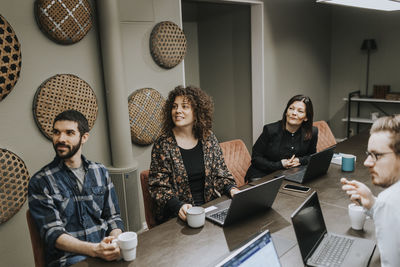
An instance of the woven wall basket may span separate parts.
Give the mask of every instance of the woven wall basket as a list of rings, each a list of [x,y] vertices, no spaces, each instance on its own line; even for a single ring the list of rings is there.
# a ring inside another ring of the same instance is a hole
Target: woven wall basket
[[[61,44],[72,44],[81,40],[92,27],[92,13],[90,5],[87,0],[35,0],[35,18],[42,32],[52,40]]]
[[[145,88],[134,91],[129,97],[128,104],[130,121],[131,137],[132,141],[137,144],[144,145],[152,144],[160,135],[162,126],[162,110],[165,103],[165,100],[159,92],[154,89],[149,88]]]
[[[0,101],[4,99],[11,91],[16,83],[20,75],[21,65],[21,53],[20,44],[16,35],[12,28],[5,18],[0,15]]]
[[[9,220],[12,216],[18,212],[26,200],[28,188],[29,178],[30,177],[24,162],[18,156],[11,152],[5,149],[0,148],[0,224]]]
[[[51,139],[52,135],[52,129],[54,118],[60,113],[66,110],[73,109],[81,112],[87,118],[90,130],[92,128],[97,117],[98,109],[97,100],[94,92],[87,82],[72,74],[58,74],[48,79],[37,89],[33,103],[33,112],[35,120],[40,130],[47,138]]]
[[[161,67],[168,69],[172,68],[179,64],[184,58],[186,53],[186,38],[182,30],[174,23],[169,21],[165,21],[157,24],[153,29],[150,38],[150,50],[154,61]]]

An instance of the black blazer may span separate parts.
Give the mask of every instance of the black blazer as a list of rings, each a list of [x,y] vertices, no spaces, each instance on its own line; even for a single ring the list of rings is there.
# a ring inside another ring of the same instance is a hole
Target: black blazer
[[[262,133],[257,140],[252,149],[252,158],[251,165],[248,170],[245,177],[246,181],[252,178],[258,178],[283,168],[281,160],[289,158],[294,154],[299,158],[301,165],[305,165],[308,164],[308,160],[310,155],[316,152],[316,147],[318,139],[318,129],[315,127],[312,128],[312,137],[308,140],[304,140],[305,133],[303,129],[301,128],[294,134],[299,142],[295,144],[290,144],[292,136],[290,133],[282,128],[282,121],[277,121],[277,122],[265,125]]]

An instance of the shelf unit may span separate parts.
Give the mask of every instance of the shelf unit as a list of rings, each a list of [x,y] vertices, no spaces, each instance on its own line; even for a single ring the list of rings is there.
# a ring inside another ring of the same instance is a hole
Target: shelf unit
[[[356,91],[349,93],[349,94],[347,98],[343,98],[343,100],[348,102],[347,114],[347,118],[343,118],[342,120],[343,122],[347,122],[347,136],[349,139],[350,135],[350,124],[353,123],[357,123],[357,134],[359,131],[359,123],[370,124],[374,122],[372,119],[359,117],[360,115],[360,103],[368,103],[372,105],[386,115],[390,115],[388,113],[384,111],[381,107],[377,105],[382,103],[387,104],[389,103],[394,104],[400,104],[400,100],[390,100],[374,98],[364,97],[360,95],[360,91]],[[350,105],[354,102],[357,103],[357,113],[356,117],[352,117],[351,114],[352,105]]]

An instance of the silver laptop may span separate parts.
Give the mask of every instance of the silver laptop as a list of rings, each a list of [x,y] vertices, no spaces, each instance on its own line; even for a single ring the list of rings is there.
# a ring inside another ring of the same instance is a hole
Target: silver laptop
[[[218,264],[215,266],[220,267],[236,266],[245,267],[258,267],[256,266],[280,267],[281,265],[279,261],[278,255],[274,246],[269,230],[266,230],[240,248]]]
[[[291,181],[299,183],[303,183],[308,180],[318,177],[326,173],[330,165],[332,157],[334,152],[335,146],[332,146],[322,151],[315,153],[310,156],[309,163],[306,165],[301,166],[289,169],[282,172],[282,175],[285,175],[285,179]]]
[[[315,191],[304,202],[291,216],[293,225],[303,261],[308,266],[350,266],[355,267],[368,266],[370,259],[375,248],[375,244],[372,240],[328,233],[326,227],[316,191]]]
[[[207,207],[206,218],[218,224],[223,226],[234,223],[239,220],[250,216],[271,207],[275,199],[283,180],[283,175],[274,179],[251,187],[240,191],[231,199],[222,202],[208,208]]]

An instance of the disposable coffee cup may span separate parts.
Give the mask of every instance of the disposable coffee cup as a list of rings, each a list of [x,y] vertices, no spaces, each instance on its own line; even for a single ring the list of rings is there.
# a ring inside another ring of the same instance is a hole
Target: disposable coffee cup
[[[205,209],[202,207],[192,207],[187,210],[187,215],[186,213],[187,218],[187,222],[189,226],[193,228],[197,228],[202,227],[205,223]]]
[[[342,171],[349,172],[350,172],[354,171],[355,165],[355,156],[353,155],[346,154],[342,154]]]
[[[353,203],[348,205],[348,210],[351,226],[354,230],[361,230],[363,229],[366,218],[366,215],[363,207]]]
[[[136,249],[138,242],[137,238],[137,234],[134,232],[124,232],[118,236],[117,241],[116,241],[121,250],[122,258],[126,261],[132,261],[136,259]]]

